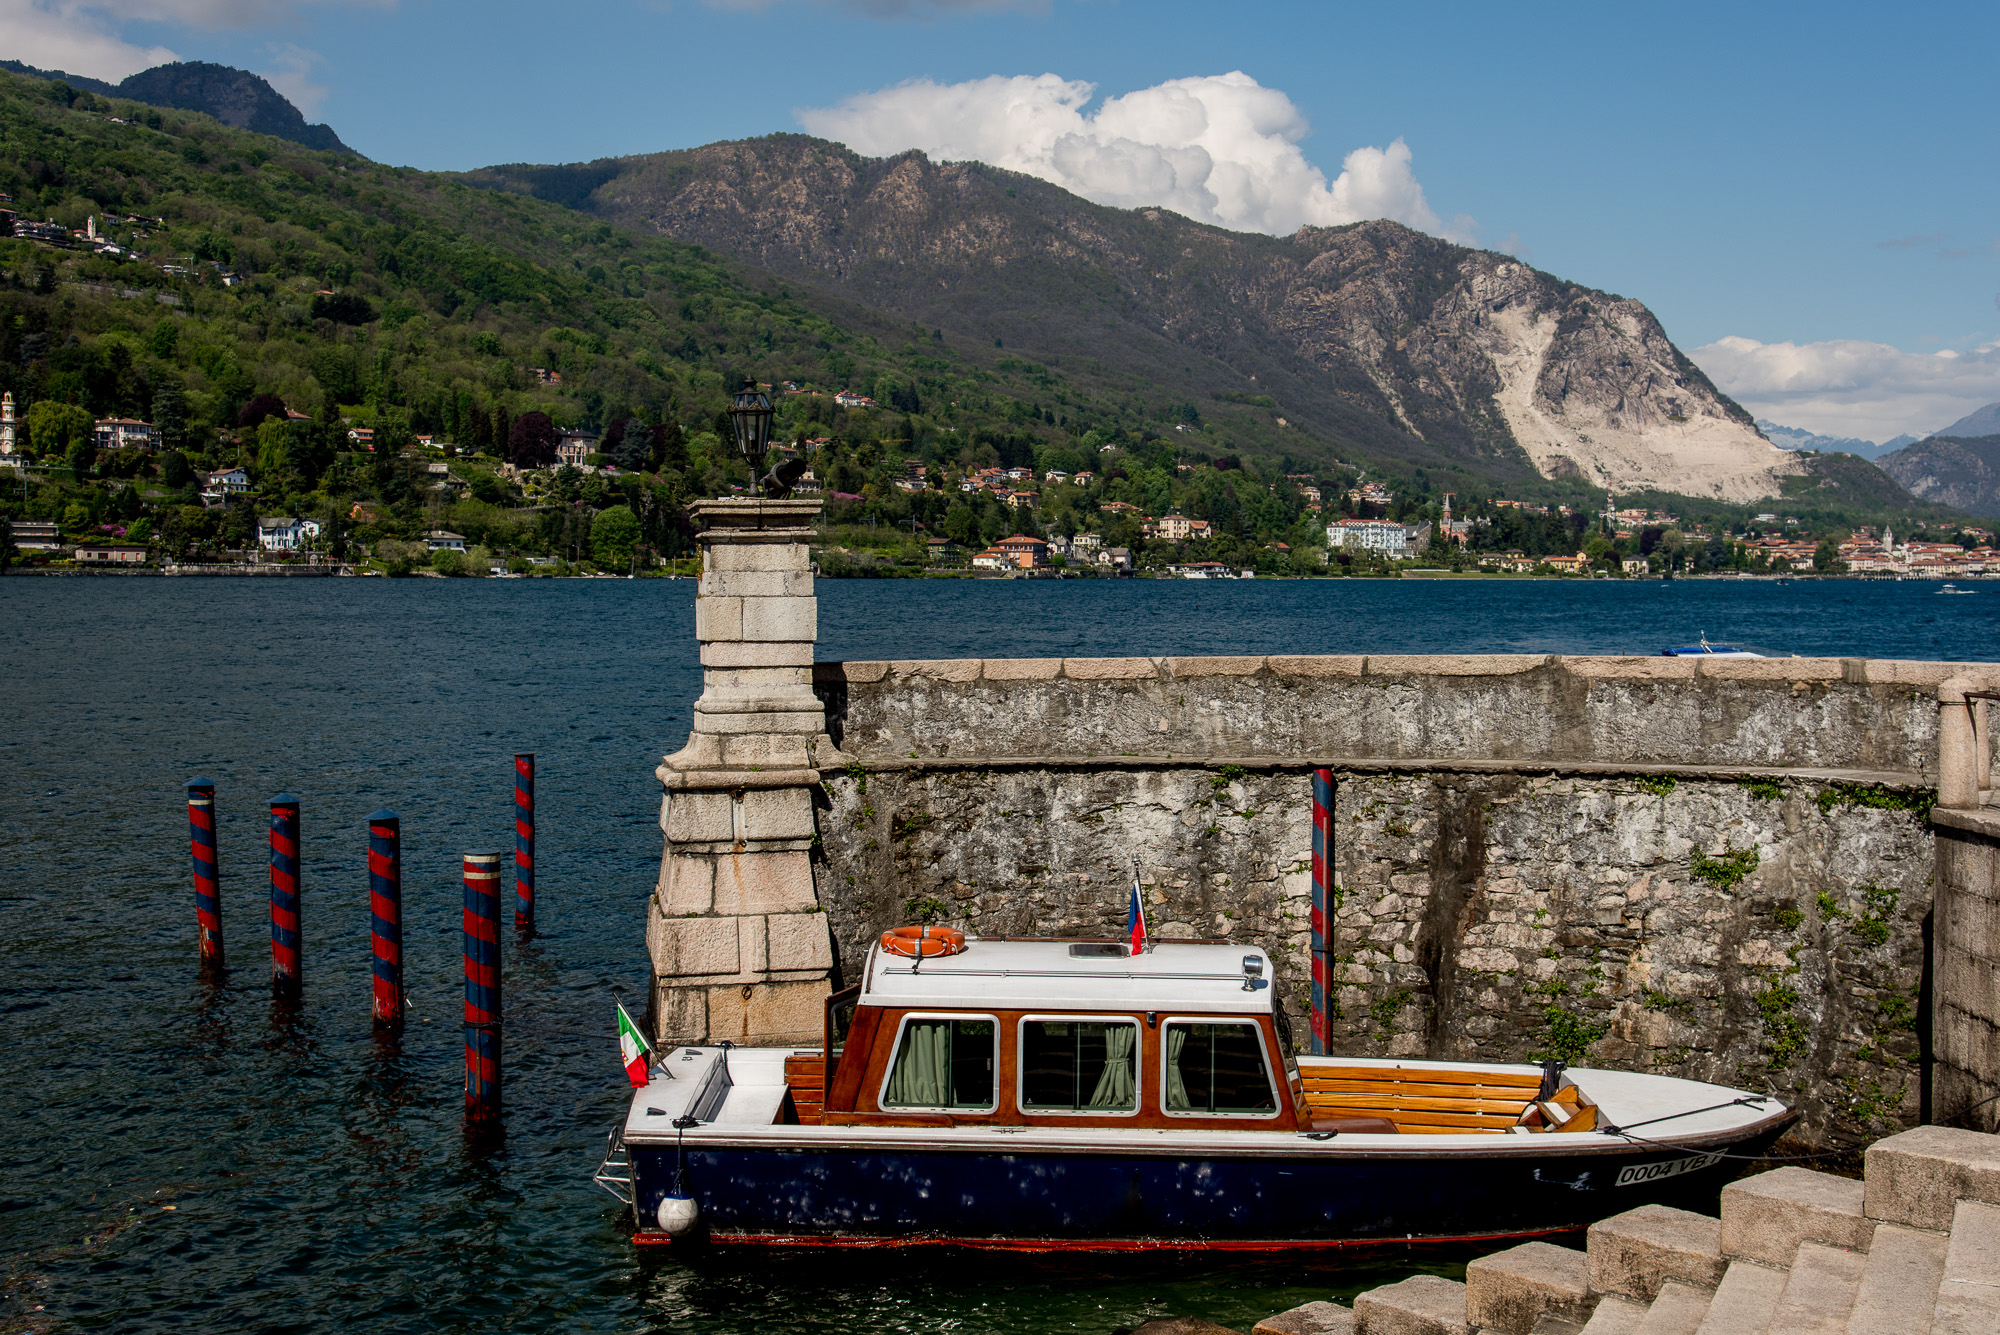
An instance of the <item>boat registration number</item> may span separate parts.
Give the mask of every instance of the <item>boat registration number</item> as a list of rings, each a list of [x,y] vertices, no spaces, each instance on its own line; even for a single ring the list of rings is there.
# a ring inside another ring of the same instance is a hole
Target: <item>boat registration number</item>
[[[1615,1180],[1614,1186],[1619,1187],[1648,1183],[1704,1169],[1720,1162],[1723,1156],[1719,1154],[1704,1154],[1668,1162],[1630,1165],[1621,1170]]]

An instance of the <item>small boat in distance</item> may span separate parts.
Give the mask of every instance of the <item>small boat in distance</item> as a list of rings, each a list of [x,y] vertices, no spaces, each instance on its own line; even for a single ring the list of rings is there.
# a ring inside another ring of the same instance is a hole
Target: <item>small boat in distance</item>
[[[1972,595],[1975,591],[1968,589],[1960,589],[1951,582],[1945,582],[1937,593],[1943,595]]]
[[[1703,632],[1696,645],[1665,648],[1661,651],[1663,656],[1703,656],[1754,659],[1766,656],[1740,647],[1709,643]]]
[[[1434,1240],[1518,1238],[1574,1230],[1642,1203],[1712,1204],[1742,1158],[1762,1153],[1797,1116],[1781,1102],[1752,1092],[1663,1075],[1539,1064],[1296,1055],[1269,955],[1237,942],[976,938],[933,926],[887,932],[863,962],[860,983],[828,998],[818,1049],[751,1049],[709,1044],[676,1047],[649,1065],[595,1179],[633,1209],[636,1243],[873,1247],[931,1245],[1038,1252],[1185,1250],[1273,1251]]]

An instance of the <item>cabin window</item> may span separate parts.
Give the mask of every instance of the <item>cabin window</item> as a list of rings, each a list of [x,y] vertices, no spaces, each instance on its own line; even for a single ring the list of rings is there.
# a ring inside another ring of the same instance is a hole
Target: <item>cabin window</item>
[[[1137,1110],[1139,1031],[1135,1022],[1122,1020],[1028,1018],[1020,1023],[1020,1105],[1023,1111],[1096,1114],[1132,1113]]]
[[[1169,1114],[1198,1115],[1271,1116],[1278,1110],[1264,1049],[1255,1023],[1169,1021],[1165,1026],[1163,1105]]]
[[[893,1064],[879,1100],[882,1107],[989,1111],[994,1107],[995,1072],[997,1053],[997,1023],[994,1017],[906,1016]]]

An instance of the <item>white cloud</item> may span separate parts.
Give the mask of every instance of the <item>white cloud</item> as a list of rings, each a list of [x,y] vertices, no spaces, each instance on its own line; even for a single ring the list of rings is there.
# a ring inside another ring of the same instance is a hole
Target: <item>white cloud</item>
[[[125,24],[137,23],[163,24],[202,30],[253,28],[292,19],[310,3],[340,3],[391,7],[397,0],[0,0],[0,52],[36,67],[58,69],[113,82],[146,68],[182,58],[164,46],[135,44],[122,35]],[[280,53],[280,74],[271,81],[291,95],[284,78],[313,101],[325,92],[304,81],[305,70]]]
[[[0,47],[9,57],[39,68],[57,69],[114,83],[139,70],[179,58],[170,50],[160,46],[144,47],[124,41],[106,25],[88,16],[65,12],[26,0],[0,0]]]
[[[839,7],[869,18],[885,21],[908,19],[928,19],[951,13],[1012,12],[1044,13],[1049,9],[1049,0],[812,0],[817,5]],[[710,8],[738,11],[762,12],[775,7],[779,0],[705,0]]]
[[[1157,205],[1224,228],[1285,234],[1307,224],[1327,226],[1385,217],[1455,240],[1471,241],[1477,224],[1462,215],[1446,225],[1430,207],[1411,169],[1411,151],[1403,141],[1351,151],[1331,184],[1298,147],[1310,126],[1285,94],[1235,73],[1179,79],[1106,100],[1088,113],[1096,85],[1052,75],[987,78],[943,85],[924,79],[852,97],[833,107],[796,111],[803,128],[875,157],[917,148],[938,160],[975,160],[1042,178],[1098,203],[1124,208]]]
[[[269,48],[274,68],[259,71],[276,90],[294,104],[309,121],[329,92],[328,87],[310,81],[309,76],[315,66],[324,62],[318,53],[289,42]]]
[[[1857,340],[1836,340],[1806,344],[1768,343],[1730,335],[1689,354],[1718,385],[1757,416],[1820,433],[1882,441],[1898,435],[1937,431],[1983,405],[2000,401],[2000,342],[1965,351],[1945,350],[1934,353],[1908,353],[1887,345]]]

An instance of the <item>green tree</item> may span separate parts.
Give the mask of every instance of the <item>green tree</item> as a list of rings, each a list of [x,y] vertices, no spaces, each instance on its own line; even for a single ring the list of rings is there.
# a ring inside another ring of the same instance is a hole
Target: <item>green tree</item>
[[[188,445],[187,419],[185,398],[179,386],[169,383],[160,386],[154,393],[152,401],[152,417],[159,443],[163,449],[179,451]],[[159,341],[156,333],[155,344]],[[173,329],[171,323],[166,328]]]
[[[631,509],[622,504],[606,508],[597,514],[591,526],[591,546],[593,557],[599,566],[612,570],[623,570],[629,566],[641,534],[639,520]]]
[[[27,416],[28,440],[36,455],[45,458],[67,458],[74,447],[81,443],[94,446],[94,417],[85,409],[75,405],[43,400],[32,405]]]
[[[1841,573],[1847,570],[1847,563],[1840,558],[1838,549],[1831,539],[1821,539],[1814,556],[1814,569],[1821,573]]]

